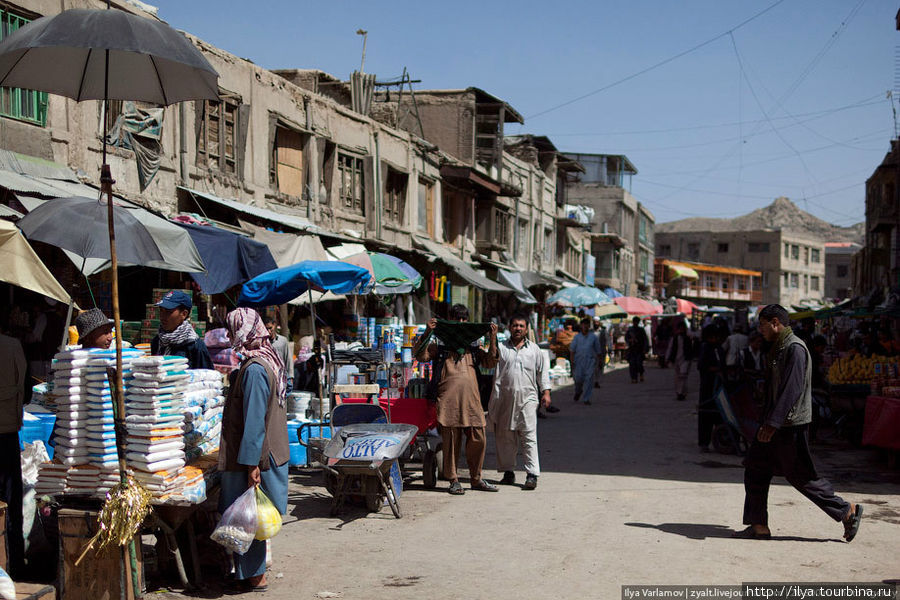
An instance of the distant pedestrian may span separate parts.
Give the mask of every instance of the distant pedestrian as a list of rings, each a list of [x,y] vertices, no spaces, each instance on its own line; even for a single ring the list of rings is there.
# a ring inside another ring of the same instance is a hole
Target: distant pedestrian
[[[549,407],[551,402],[550,393],[549,365],[537,344],[527,339],[527,317],[516,315],[511,318],[509,326],[510,339],[498,346],[499,358],[493,391],[488,409],[488,419],[493,429],[497,451],[498,470],[504,472],[501,484],[511,485],[515,483],[516,450],[521,451],[526,474],[524,489],[535,489],[540,471],[537,440],[537,420],[536,413],[539,405]]]
[[[747,527],[732,536],[747,539],[771,539],[768,523],[767,500],[771,480],[774,474],[781,473],[789,483],[836,521],[843,523],[845,541],[851,542],[858,532],[863,512],[862,506],[848,502],[836,495],[830,482],[817,474],[808,446],[808,430],[812,415],[812,359],[805,343],[792,332],[787,311],[781,305],[773,304],[765,307],[759,314],[759,329],[766,341],[772,344],[765,361],[766,383],[766,398],[759,429],[746,455],[744,480],[745,494],[743,522]]]
[[[580,401],[586,405],[590,405],[594,387],[594,380],[598,361],[602,352],[600,341],[591,329],[591,318],[583,318],[580,324],[580,331],[572,340],[569,347],[572,364],[572,371],[575,384],[575,391],[574,398],[576,402]]]
[[[687,333],[687,328],[682,318],[674,325],[674,334],[669,344],[667,361],[674,365],[674,384],[677,400],[682,401],[687,399],[687,383],[692,362],[694,358],[694,343]]]
[[[601,350],[597,363],[594,386],[595,388],[599,388],[608,357],[612,354],[612,345],[609,333],[605,325],[600,319],[601,318],[594,316],[594,332],[599,341]]]
[[[640,323],[640,318],[636,316],[632,320],[632,325],[625,334],[625,339],[627,346],[626,354],[629,365],[629,371],[632,383],[644,382],[644,359],[649,347],[649,339],[645,330]]]
[[[698,356],[698,370],[700,374],[700,383],[698,413],[698,444],[701,452],[708,452],[714,426],[722,421],[715,403],[715,395],[721,383],[721,377],[724,367],[724,353],[721,346],[720,328],[713,323],[703,328],[700,348]]]
[[[287,377],[287,383],[286,394],[290,394],[293,389],[293,379],[294,375],[293,362],[294,364],[290,341],[286,337],[277,333],[277,326],[275,321],[270,315],[263,318],[266,328],[270,335],[270,340],[273,348],[282,360],[285,367],[285,373]]]

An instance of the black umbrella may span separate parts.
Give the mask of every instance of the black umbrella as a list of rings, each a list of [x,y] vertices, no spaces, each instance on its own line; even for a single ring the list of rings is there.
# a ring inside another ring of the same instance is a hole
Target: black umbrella
[[[17,224],[28,239],[44,242],[70,251],[82,258],[109,258],[110,254],[106,233],[107,207],[92,198],[60,198],[45,202],[28,213]],[[129,209],[116,205],[114,209],[115,228],[121,239],[117,246],[118,258],[124,262],[134,264],[144,264],[149,261],[162,261],[163,257],[157,245],[143,223],[136,218]]]
[[[74,9],[38,19],[22,27],[0,42],[0,86],[22,87],[63,95],[77,100],[104,99],[104,124],[108,99],[136,100],[166,105],[185,100],[218,99],[217,74],[205,58],[184,35],[161,22],[110,9],[107,1],[107,10]],[[106,136],[104,131],[101,188],[107,199],[107,218],[110,248],[113,315],[116,331],[116,375],[113,383],[117,418],[116,429],[120,473],[124,484],[127,478],[124,445],[124,400],[122,381],[121,335],[118,290],[116,239],[112,192],[113,179],[106,161]],[[135,550],[132,542],[129,547],[135,595],[139,595],[135,565]]]

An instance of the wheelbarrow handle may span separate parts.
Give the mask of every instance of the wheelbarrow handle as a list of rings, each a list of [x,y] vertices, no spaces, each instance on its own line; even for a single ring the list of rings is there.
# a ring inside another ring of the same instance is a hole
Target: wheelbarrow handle
[[[324,420],[320,423],[305,423],[301,424],[297,431],[298,442],[304,447],[308,447],[308,443],[304,440],[303,433],[304,430],[309,430],[314,427],[318,428],[329,427],[330,429],[330,420]],[[310,437],[307,435],[307,439]]]

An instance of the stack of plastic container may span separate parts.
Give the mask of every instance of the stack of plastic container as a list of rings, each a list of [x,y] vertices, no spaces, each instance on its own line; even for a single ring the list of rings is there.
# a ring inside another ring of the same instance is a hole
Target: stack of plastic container
[[[223,388],[223,376],[219,371],[213,370],[198,369],[187,371],[190,377],[185,394],[184,427],[185,455],[188,461],[203,455],[212,453],[218,449],[221,430],[221,423],[224,403]]]
[[[150,356],[134,361],[132,374],[128,382],[126,399],[127,461],[135,470],[135,477],[142,482],[153,480],[156,484],[158,479],[152,475],[165,472],[163,479],[176,476],[185,463],[182,434],[184,403],[184,394],[189,377],[186,371],[187,359],[180,357]]]

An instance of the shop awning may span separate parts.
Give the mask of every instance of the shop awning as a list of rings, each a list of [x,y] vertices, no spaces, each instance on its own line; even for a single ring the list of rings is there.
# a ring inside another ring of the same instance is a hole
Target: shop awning
[[[511,271],[500,269],[498,271],[498,279],[503,283],[514,289],[516,298],[521,302],[525,304],[537,304],[537,301],[531,293],[524,286],[521,273],[517,271]]]
[[[683,265],[669,264],[668,266],[670,273],[677,277],[688,279],[699,279],[699,276],[696,270],[687,266]]]
[[[472,267],[454,255],[443,245],[432,240],[418,236],[413,236],[413,240],[416,245],[430,253],[450,267],[457,275],[471,284],[485,291],[503,293],[510,293],[516,291],[511,288],[491,280],[480,274]]]
[[[240,213],[252,216],[301,231],[313,231],[318,229],[313,223],[302,217],[279,213],[266,208],[245,204],[236,200],[221,198],[210,193],[196,190],[182,186],[177,187],[195,198],[201,198]]]
[[[546,286],[555,288],[559,288],[562,284],[562,280],[554,276],[534,271],[522,271],[521,273],[523,285],[528,288],[536,286]]]
[[[26,239],[15,225],[7,221],[0,220],[0,264],[5,265],[0,274],[0,280],[38,293],[67,304],[72,300],[70,296],[43,263],[31,247]]]
[[[260,274],[270,271],[278,267],[268,247],[264,244],[253,240],[245,236],[233,233],[211,226],[203,226],[179,223],[178,226],[188,231],[207,268],[207,273],[190,273],[205,294],[213,294],[220,293],[245,282]]]
[[[273,232],[258,226],[248,225],[254,240],[265,244],[269,249],[277,265],[282,267],[298,263],[304,260],[315,260],[322,261],[330,259],[318,235],[299,235]]]

